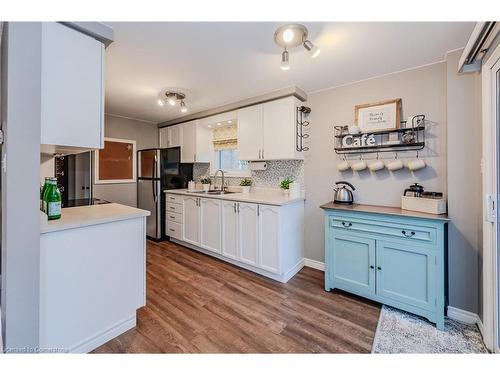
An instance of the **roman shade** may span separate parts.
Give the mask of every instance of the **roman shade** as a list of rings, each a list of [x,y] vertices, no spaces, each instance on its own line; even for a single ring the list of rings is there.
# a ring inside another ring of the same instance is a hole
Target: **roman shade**
[[[231,126],[218,127],[213,130],[213,140],[214,150],[217,151],[226,150],[237,149],[237,125],[229,125]]]

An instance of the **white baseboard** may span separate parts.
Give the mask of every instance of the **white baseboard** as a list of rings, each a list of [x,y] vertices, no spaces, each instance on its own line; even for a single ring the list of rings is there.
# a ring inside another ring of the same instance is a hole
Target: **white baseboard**
[[[318,261],[306,258],[303,259],[304,263],[304,266],[312,268],[323,271],[325,270],[325,263],[323,262]]]
[[[87,353],[97,348],[105,343],[127,331],[132,328],[136,326],[136,314],[134,313],[133,315],[110,328],[105,330],[97,335],[85,341],[80,343],[69,349],[69,353]]]
[[[477,324],[482,326],[482,323],[478,315],[478,314],[467,311],[450,306],[448,306],[447,309],[447,316],[452,319],[468,324]]]

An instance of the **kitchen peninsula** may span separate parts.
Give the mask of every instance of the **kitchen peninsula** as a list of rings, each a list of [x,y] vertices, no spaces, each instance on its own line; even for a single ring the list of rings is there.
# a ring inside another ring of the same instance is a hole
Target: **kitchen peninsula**
[[[40,350],[81,353],[88,352],[136,325],[136,310],[145,305],[146,293],[145,273],[146,253],[145,218],[151,214],[147,211],[114,203],[100,205],[64,208],[61,220],[47,221],[45,215],[41,214],[40,242]]]

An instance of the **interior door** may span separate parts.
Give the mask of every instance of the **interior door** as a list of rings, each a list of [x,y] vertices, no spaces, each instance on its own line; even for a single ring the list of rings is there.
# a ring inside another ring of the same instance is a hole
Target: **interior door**
[[[221,249],[222,255],[234,259],[238,259],[238,217],[236,208],[237,204],[236,202],[226,201],[222,201],[222,238]]]
[[[414,245],[410,245],[381,241],[377,241],[376,257],[377,279],[377,283],[376,290],[378,295],[425,309],[433,310],[435,306],[435,266],[436,256],[430,251],[425,248],[421,248]]]
[[[205,199],[201,198],[199,201],[200,215],[200,246],[207,250],[221,254],[221,201],[217,199]]]
[[[238,235],[239,261],[252,265],[258,265],[258,223],[257,206],[256,204],[237,202],[238,222]]]
[[[375,240],[361,237],[353,236],[350,234],[337,232],[333,234],[332,243],[332,249],[330,263],[332,266],[332,279],[335,287],[339,287],[351,292],[368,296],[375,294]]]

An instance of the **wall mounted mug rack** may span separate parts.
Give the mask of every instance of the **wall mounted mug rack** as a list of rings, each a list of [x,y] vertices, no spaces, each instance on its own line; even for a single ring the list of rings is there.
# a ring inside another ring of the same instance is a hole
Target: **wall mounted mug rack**
[[[416,115],[411,118],[411,125],[406,121],[400,122],[399,128],[388,130],[378,131],[374,131],[366,133],[352,134],[349,133],[349,126],[334,126],[334,149],[337,154],[362,154],[367,153],[390,152],[417,151],[425,148],[425,115]]]
[[[309,147],[304,146],[304,139],[307,139],[310,135],[304,132],[304,128],[305,128],[311,124],[303,118],[307,117],[311,113],[311,108],[305,106],[301,106],[296,108],[296,150],[299,152],[305,151],[309,151]]]

